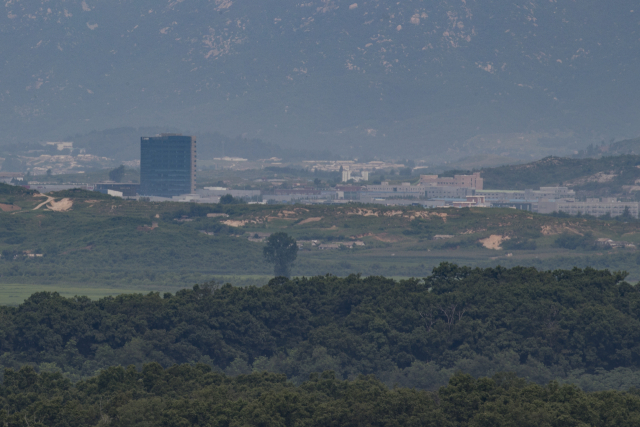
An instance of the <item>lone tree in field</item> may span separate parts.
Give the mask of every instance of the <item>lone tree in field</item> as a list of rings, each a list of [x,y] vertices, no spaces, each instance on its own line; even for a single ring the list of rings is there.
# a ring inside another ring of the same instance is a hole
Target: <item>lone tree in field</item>
[[[298,248],[296,240],[291,237],[287,234],[283,232],[273,233],[267,240],[267,243],[263,250],[263,254],[266,261],[274,264],[274,275],[277,277],[281,276],[290,277],[291,266],[297,257]]]

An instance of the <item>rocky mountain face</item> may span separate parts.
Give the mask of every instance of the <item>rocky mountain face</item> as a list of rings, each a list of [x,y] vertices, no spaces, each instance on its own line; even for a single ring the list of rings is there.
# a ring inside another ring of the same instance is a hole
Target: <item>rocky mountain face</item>
[[[193,133],[218,132],[274,142],[286,147],[324,148],[345,154],[392,156],[431,156],[450,160],[482,152],[522,158],[550,154],[567,154],[585,147],[590,141],[640,134],[640,86],[637,82],[640,41],[640,4],[635,0],[600,1],[592,0],[436,0],[301,0],[257,1],[235,0],[6,0],[0,20],[0,121],[2,142],[51,140],[83,132],[126,126],[169,126]]]

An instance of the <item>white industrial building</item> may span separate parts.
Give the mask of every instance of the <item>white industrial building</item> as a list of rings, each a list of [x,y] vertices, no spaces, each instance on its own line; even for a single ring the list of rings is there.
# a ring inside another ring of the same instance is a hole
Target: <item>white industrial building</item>
[[[638,218],[639,212],[639,202],[621,202],[614,198],[605,198],[601,199],[591,198],[583,202],[567,200],[558,200],[542,199],[538,202],[537,213],[547,214],[555,212],[562,212],[571,215],[591,215],[597,217],[604,216],[608,214],[612,217],[616,217],[623,214],[627,207],[630,215],[635,218]]]

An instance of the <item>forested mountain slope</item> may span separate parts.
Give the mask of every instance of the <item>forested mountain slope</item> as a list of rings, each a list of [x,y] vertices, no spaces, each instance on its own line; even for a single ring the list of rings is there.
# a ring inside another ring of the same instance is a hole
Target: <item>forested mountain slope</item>
[[[590,269],[582,270],[539,272],[531,268],[472,269],[444,263],[427,278],[398,281],[377,277],[363,278],[353,275],[343,279],[333,276],[293,279],[275,279],[262,288],[205,285],[171,294],[125,295],[92,301],[85,297],[65,299],[54,293],[36,293],[19,307],[0,307],[0,364],[13,368],[28,363],[42,370],[61,369],[73,378],[85,376],[112,365],[138,365],[154,361],[168,367],[176,363],[204,363],[233,375],[259,370],[283,373],[297,384],[307,379],[311,373],[333,369],[340,378],[354,378],[361,374],[374,374],[387,383],[430,389],[445,383],[457,369],[479,376],[509,369],[540,383],[555,379],[575,381],[586,389],[625,388],[640,385],[640,292],[624,281],[624,274]]]
[[[7,140],[51,140],[82,132],[127,126],[170,126],[186,132],[218,131],[231,136],[241,135],[302,148],[318,147],[350,153],[453,158],[487,152],[525,158],[551,153],[562,154],[583,148],[589,140],[638,134],[637,55],[629,54],[639,49],[637,4],[635,0],[571,2],[567,1],[519,0],[507,4],[497,1],[366,1],[320,0],[261,3],[220,0],[168,1],[85,0],[6,1],[0,19],[1,84],[0,121]],[[522,140],[507,150],[498,142],[506,139]]]

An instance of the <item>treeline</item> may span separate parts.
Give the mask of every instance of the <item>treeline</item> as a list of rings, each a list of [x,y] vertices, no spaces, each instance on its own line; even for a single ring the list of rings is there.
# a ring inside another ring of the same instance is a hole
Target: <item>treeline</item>
[[[37,191],[28,189],[21,186],[16,186],[3,183],[0,183],[0,195],[23,196],[29,196],[37,193]]]
[[[105,370],[95,377],[73,385],[58,373],[37,373],[29,366],[18,371],[7,370],[0,391],[0,424],[7,427],[38,426],[57,427],[90,426],[233,426],[242,425],[265,426],[406,426],[461,427],[502,426],[537,427],[542,426],[563,426],[630,427],[640,425],[640,398],[637,391],[586,393],[574,387],[553,382],[543,387],[518,378],[511,374],[498,374],[490,378],[475,379],[468,375],[456,374],[447,386],[433,392],[402,388],[390,389],[371,376],[362,376],[352,381],[337,380],[332,371],[312,375],[307,382],[296,387],[282,375],[263,372],[231,378],[215,372],[205,365],[177,365],[164,370],[157,362],[143,366],[141,373],[134,368],[113,367]]]
[[[172,294],[124,295],[92,301],[85,297],[64,298],[54,293],[36,293],[18,307],[0,307],[0,365],[17,368],[28,363],[38,370],[61,369],[71,378],[87,377],[110,365],[141,365],[153,361],[165,366],[184,363],[203,363],[234,376],[258,370],[282,373],[299,385],[313,372],[332,370],[342,379],[375,373],[384,383],[429,389],[445,383],[457,369],[480,377],[508,369],[539,383],[569,378],[584,385],[585,389],[624,388],[640,384],[640,292],[624,280],[625,274],[585,269],[540,272],[528,267],[473,269],[444,263],[424,280],[393,280],[380,277],[322,277],[273,280],[261,288],[206,285]]]

